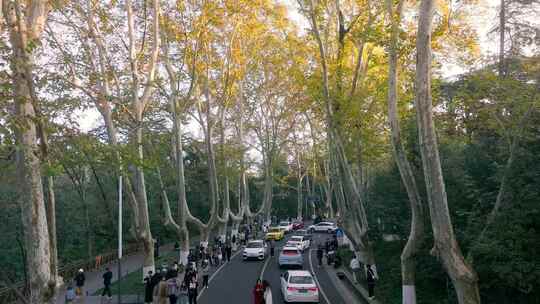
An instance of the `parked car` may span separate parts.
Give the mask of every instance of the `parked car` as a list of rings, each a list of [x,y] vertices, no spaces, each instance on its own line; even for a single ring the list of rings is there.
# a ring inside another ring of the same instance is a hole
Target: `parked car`
[[[266,240],[274,240],[278,241],[283,239],[284,237],[284,230],[279,227],[271,227],[266,234]]]
[[[243,251],[243,260],[253,259],[264,260],[267,256],[267,247],[266,243],[262,240],[251,240],[253,241],[249,241]]]
[[[304,228],[304,223],[301,221],[296,221],[292,223],[292,229],[295,230],[296,230]]]
[[[292,231],[293,229],[293,224],[291,222],[287,221],[281,221],[278,226],[279,228],[284,229],[285,233],[288,233]]]
[[[300,236],[294,235],[296,236],[292,236],[287,242],[287,244],[293,244],[291,245],[296,246],[302,251],[304,251],[310,247],[310,240],[306,239],[302,236]]]
[[[295,271],[288,271],[281,275],[281,290],[285,303],[300,302],[319,303],[319,290],[310,272],[302,270]]]
[[[309,230],[313,233],[314,232],[322,232],[333,233],[337,230],[337,226],[335,223],[329,222],[322,222],[309,226]]]
[[[303,266],[303,259],[302,252],[295,246],[287,246],[283,247],[279,255],[278,259],[278,263],[280,268],[285,267],[291,267],[296,266],[302,268]]]

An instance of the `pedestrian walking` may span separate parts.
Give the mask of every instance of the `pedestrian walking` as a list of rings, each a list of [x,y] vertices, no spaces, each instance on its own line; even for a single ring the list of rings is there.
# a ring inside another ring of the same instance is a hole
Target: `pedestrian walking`
[[[377,278],[376,274],[374,270],[371,265],[367,265],[366,271],[366,275],[368,286],[368,290],[369,298],[370,300],[375,298],[374,291],[375,286],[375,282]]]
[[[188,288],[188,292],[189,304],[197,304],[198,286],[198,282],[196,278],[197,277],[192,277],[189,283]]]
[[[350,265],[351,271],[352,269],[354,283],[358,284],[359,282],[358,277],[360,270],[360,264],[358,259],[356,255],[355,254],[352,260],[351,259]]]
[[[154,242],[154,258],[158,258],[159,256],[160,242],[159,238],[156,238]]]
[[[160,282],[158,284],[156,290],[157,288],[157,294],[158,304],[167,304],[168,300],[169,302],[168,291],[168,285],[165,277],[162,277]]]
[[[190,281],[191,283],[192,278],[195,278],[195,280],[198,280],[197,273],[194,269],[189,269],[186,273],[184,279],[184,283],[188,288],[189,286]]]
[[[170,279],[172,277],[177,278],[178,276],[179,270],[179,266],[178,262],[175,261],[173,265],[169,270],[167,274],[167,275]]]
[[[254,302],[254,304],[264,304],[264,287],[261,280],[259,279],[257,279],[256,283],[253,290]]]
[[[245,234],[243,232],[239,231],[238,237],[241,245],[245,245],[245,240],[244,242],[245,236]]]
[[[76,283],[76,298],[78,298],[84,296],[84,292],[85,276],[84,271],[81,267],[78,272],[74,279]]]
[[[218,266],[219,264],[220,266],[223,261],[225,254],[225,248],[222,246],[221,246],[218,253],[218,263],[219,261]]]
[[[102,293],[101,296],[104,297],[107,293],[107,296],[109,300],[112,298],[112,294],[110,288],[111,283],[113,274],[108,267],[105,270],[105,272],[102,277],[103,279],[104,288]]]
[[[271,257],[273,257],[275,252],[275,242],[272,238],[270,241],[270,253]]]
[[[264,298],[264,304],[273,304],[272,293],[270,285],[268,281],[264,280],[263,282],[264,292],[263,296]]]
[[[227,262],[230,262],[231,257],[232,253],[232,248],[230,240],[226,243],[225,248],[225,250]]]
[[[202,288],[208,288],[209,286],[209,282],[210,266],[207,259],[203,262],[203,266],[201,266],[201,270],[203,279],[203,283]]]
[[[188,290],[187,285],[186,286],[183,282],[180,287],[180,290],[178,300],[179,303],[177,304],[189,304]]]
[[[323,259],[323,254],[324,254],[322,245],[320,244],[319,243],[317,250],[316,255],[317,253],[318,266],[321,267],[323,263],[322,261]]]
[[[147,275],[144,279],[145,291],[144,302],[148,304],[152,303],[153,301],[153,292],[154,286],[153,277],[153,272],[151,271],[149,271]]]
[[[66,303],[70,303],[74,301],[76,298],[76,293],[72,283],[70,282],[67,287],[66,291],[66,295],[65,297]]]
[[[232,237],[232,250],[235,251],[237,250],[237,239],[236,234],[233,234]]]
[[[156,267],[156,271],[152,276],[150,281],[152,285],[153,295],[154,298],[157,298],[158,289],[157,287],[161,281],[163,277],[163,275],[160,270],[159,267]]]
[[[212,250],[212,255],[211,259],[212,263],[213,266],[217,266],[218,264],[217,250],[217,246],[215,244],[214,247]]]
[[[169,299],[169,303],[172,304],[176,304],[178,299],[179,294],[179,290],[178,279],[175,277],[170,277],[167,281],[167,294]]]

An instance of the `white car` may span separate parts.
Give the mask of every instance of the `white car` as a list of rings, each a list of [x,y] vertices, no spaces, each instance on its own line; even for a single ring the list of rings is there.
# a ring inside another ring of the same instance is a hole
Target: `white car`
[[[254,259],[263,260],[266,258],[267,254],[267,247],[266,243],[262,240],[251,240],[253,241],[249,241],[244,249],[243,254],[243,260]]]
[[[310,240],[307,239],[303,236],[293,235],[287,242],[287,244],[291,244],[292,246],[296,246],[300,249],[298,250],[304,251],[310,247]]]
[[[302,302],[319,303],[319,289],[316,284],[310,272],[303,270],[299,270],[295,271],[288,271],[281,275],[281,290],[285,303],[296,302]]]
[[[281,230],[282,229],[287,233],[291,232],[293,229],[293,224],[291,222],[287,221],[281,221],[278,226]]]
[[[314,225],[309,226],[309,231],[314,232],[323,232],[332,233],[336,231],[337,230],[337,226],[335,223],[329,222],[321,222]]]

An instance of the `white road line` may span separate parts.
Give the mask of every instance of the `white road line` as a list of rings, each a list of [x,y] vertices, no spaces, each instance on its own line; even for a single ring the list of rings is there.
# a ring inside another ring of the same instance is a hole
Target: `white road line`
[[[264,275],[264,273],[271,258],[271,256],[268,256],[264,264],[259,278],[262,280]]]
[[[315,281],[319,287],[320,292],[328,304],[331,304],[323,289],[316,276],[316,274],[313,267],[311,255],[311,248],[309,252],[308,251],[309,257],[309,263],[311,271],[313,275]]]
[[[231,262],[227,262],[223,264],[210,276],[209,281],[209,283],[212,282],[212,281],[217,274],[221,271],[223,267],[229,263]],[[198,301],[202,295],[203,295],[206,288],[202,288],[202,289],[198,295],[197,298]],[[236,253],[231,256],[231,261],[239,254],[243,251],[242,250],[238,250]]]

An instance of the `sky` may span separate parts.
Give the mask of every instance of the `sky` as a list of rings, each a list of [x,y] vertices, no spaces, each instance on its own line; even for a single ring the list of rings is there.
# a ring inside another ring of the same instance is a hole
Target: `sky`
[[[475,28],[478,34],[480,47],[482,56],[494,56],[498,51],[498,40],[492,35],[487,35],[497,21],[497,13],[500,0],[478,0],[478,9],[474,12],[476,17],[471,20],[471,25]],[[83,133],[102,125],[101,117],[98,111],[94,107],[86,110],[73,113],[77,121],[79,121],[81,129]],[[300,29],[308,27],[307,20],[298,12],[296,0],[276,0],[279,2],[286,5],[289,11],[289,18],[298,24]],[[451,78],[462,73],[466,72],[466,68],[454,65],[446,65],[442,73],[444,77]],[[198,132],[195,127],[191,127],[192,132]]]

